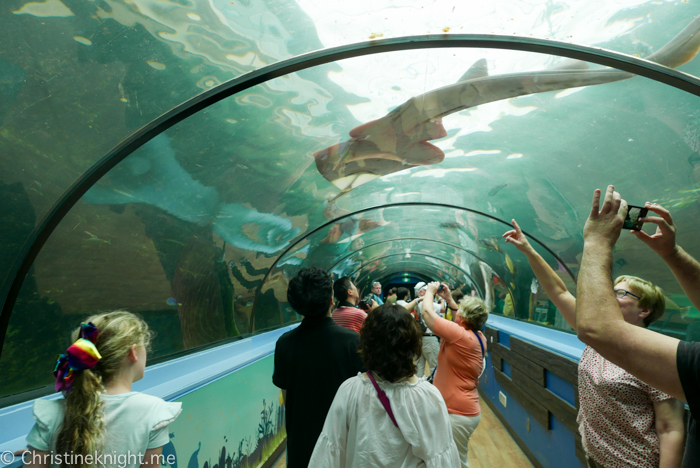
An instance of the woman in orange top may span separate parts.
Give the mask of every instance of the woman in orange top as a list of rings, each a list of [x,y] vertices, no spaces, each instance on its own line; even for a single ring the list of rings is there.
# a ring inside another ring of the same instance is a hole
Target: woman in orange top
[[[460,454],[462,468],[468,467],[468,443],[470,438],[480,421],[480,408],[477,387],[479,378],[485,366],[486,339],[480,330],[485,324],[488,317],[488,309],[481,299],[469,296],[464,297],[458,305],[453,299],[448,286],[443,283],[440,294],[447,302],[449,308],[456,311],[456,320],[452,322],[438,316],[433,309],[433,298],[441,285],[437,282],[433,282],[428,285],[424,300],[422,313],[426,324],[442,341],[438,357],[438,364],[433,383],[440,391],[446,403],[456,444]]]

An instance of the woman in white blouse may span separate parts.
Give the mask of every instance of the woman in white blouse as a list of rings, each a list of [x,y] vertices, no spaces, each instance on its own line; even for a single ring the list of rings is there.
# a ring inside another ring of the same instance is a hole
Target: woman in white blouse
[[[316,468],[415,467],[456,468],[460,466],[459,455],[455,445],[445,402],[439,391],[424,378],[417,378],[414,360],[421,352],[422,333],[416,321],[406,309],[397,305],[385,304],[374,310],[365,321],[360,334],[360,353],[367,372],[346,380],[339,389],[330,408],[321,434],[316,444],[309,466]]]

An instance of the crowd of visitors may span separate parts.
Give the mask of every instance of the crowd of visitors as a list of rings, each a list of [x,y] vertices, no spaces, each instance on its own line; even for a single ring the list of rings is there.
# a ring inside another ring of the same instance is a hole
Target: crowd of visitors
[[[390,290],[381,306],[381,283],[373,282],[369,314],[356,308],[360,297],[350,277],[340,278],[333,286],[338,306],[330,316],[331,301],[319,302],[320,315],[328,319],[324,344],[313,345],[311,337],[301,335],[315,320],[303,309],[297,309],[292,298],[301,297],[294,287],[300,282],[296,276],[290,284],[290,304],[306,317],[300,326],[278,340],[274,381],[287,395],[288,467],[468,467],[468,443],[479,423],[481,412],[477,387],[486,364],[487,342],[481,331],[489,315],[488,307],[480,298],[450,290],[445,282],[417,283],[413,301],[405,287]],[[627,213],[627,205],[610,186],[600,207],[601,191],[596,191],[590,216],[584,228],[584,251],[576,298],[569,292],[557,274],[532,247],[515,220],[504,238],[526,256],[538,281],[586,346],[579,364],[579,429],[589,468],[700,467],[699,437],[696,418],[700,416],[700,344],[676,340],[646,328],[664,313],[663,291],[647,281],[630,275],[611,280],[612,251]],[[646,207],[659,216],[643,219],[658,226],[654,236],[637,230],[633,233],[662,257],[696,307],[700,307],[700,264],[675,243],[675,227],[668,211],[654,203]],[[686,438],[682,402],[689,403],[691,415]],[[280,377],[285,375],[295,375],[294,385]],[[326,295],[331,291],[330,279],[325,282]],[[319,284],[304,291],[323,289]],[[312,374],[335,378],[312,378]],[[320,278],[325,273],[312,269]],[[299,345],[306,353],[293,350]]]
[[[451,290],[445,282],[416,283],[416,298],[409,301],[409,291],[402,287],[390,291],[384,304],[380,282],[373,282],[370,294],[362,298],[351,278],[345,276],[333,282],[328,273],[316,267],[304,268],[288,282],[287,299],[292,308],[304,318],[299,326],[279,337],[275,349],[273,383],[281,389],[286,418],[288,468],[395,467],[468,468],[469,441],[480,423],[481,410],[477,388],[486,365],[487,341],[481,331],[490,315],[487,303],[476,297]],[[687,468],[700,466],[700,434],[696,425],[700,414],[700,343],[681,341],[649,330],[648,326],[664,314],[664,295],[658,287],[641,278],[623,275],[612,281],[612,252],[626,217],[628,205],[610,185],[601,204],[601,191],[595,191],[591,212],[584,228],[584,246],[576,297],[569,292],[557,274],[533,248],[515,220],[503,237],[527,257],[535,276],[586,347],[579,363],[579,432],[590,468]],[[147,461],[119,466],[132,468],[156,466],[169,437],[168,426],[181,413],[180,405],[132,391],[132,384],[143,377],[151,333],[141,317],[122,310],[91,316],[73,334],[73,344],[59,358],[55,368],[56,390],[63,392],[64,399],[36,400],[33,411],[36,423],[27,438],[29,452],[41,458],[50,452],[86,455],[97,453],[143,453]],[[646,208],[657,215],[642,220],[657,225],[656,233],[632,232],[667,264],[693,305],[700,309],[700,263],[676,244],[676,228],[667,209],[648,202]],[[688,402],[690,413],[686,434],[682,402]],[[32,462],[26,465],[44,468],[49,464]],[[356,307],[364,302],[366,311]]]

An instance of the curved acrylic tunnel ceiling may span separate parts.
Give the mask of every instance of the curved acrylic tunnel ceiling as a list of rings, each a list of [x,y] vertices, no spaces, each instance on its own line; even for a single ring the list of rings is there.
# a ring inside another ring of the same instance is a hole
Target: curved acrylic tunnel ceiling
[[[275,78],[227,98],[178,123],[127,157],[85,194],[60,223],[41,251],[18,297],[9,327],[19,331],[34,319],[54,317],[53,327],[61,327],[96,310],[127,308],[149,314],[155,322],[162,317],[167,334],[155,350],[162,355],[227,339],[248,329],[253,305],[279,311],[277,324],[287,320],[275,291],[285,288],[286,274],[269,272],[284,250],[339,216],[334,210],[351,212],[400,203],[452,205],[473,210],[468,212],[436,208],[407,209],[392,218],[390,205],[382,215],[398,236],[450,239],[467,250],[484,250],[485,262],[494,269],[527,271],[522,256],[499,240],[506,226],[493,220],[517,217],[523,227],[562,258],[547,258],[552,266],[576,273],[581,251],[581,233],[593,189],[613,183],[633,204],[655,199],[672,208],[679,224],[687,227],[679,241],[692,246],[698,200],[694,169],[699,159],[698,97],[659,83],[590,64],[573,64],[554,56],[506,50],[452,48],[394,52],[348,59]],[[672,279],[637,241],[623,236],[616,254],[616,273],[634,273],[661,284],[683,311],[677,318],[686,321],[693,316]],[[0,367],[9,363],[26,344],[16,332],[10,347],[4,346]],[[538,290],[527,273],[519,275],[514,290]],[[271,294],[256,294],[266,276],[279,282]],[[56,344],[48,341],[36,359],[53,360]],[[311,255],[323,250],[330,231],[308,248]],[[687,64],[685,70],[698,70],[697,60]],[[537,94],[509,99],[529,91]],[[20,381],[20,389],[34,384]]]
[[[527,264],[514,248],[506,245],[500,236],[511,227],[507,223],[489,216],[463,209],[458,206],[435,204],[406,203],[352,213],[340,211],[336,203],[327,203],[324,208],[324,214],[332,220],[297,242],[284,252],[270,269],[255,296],[274,295],[278,302],[286,302],[286,279],[290,278],[305,266],[316,266],[326,269],[337,277],[354,274],[357,265],[372,262],[380,264],[394,263],[397,255],[429,254],[458,266],[468,275],[478,270],[481,263],[489,265],[495,276],[509,283],[514,281],[519,269],[527,268]],[[535,238],[531,242],[538,252],[552,265],[558,265],[566,284],[573,289],[573,278],[562,261],[549,251]],[[260,321],[256,305],[252,313],[255,318],[255,329],[269,320]],[[421,271],[413,267],[407,262],[407,271]],[[392,262],[379,260],[390,255]],[[262,307],[269,307],[269,302],[264,302]],[[365,284],[358,282],[358,287],[363,288]]]
[[[363,293],[369,291],[369,282],[401,272],[410,271],[416,271],[432,280],[438,279],[454,287],[474,289],[480,292],[480,287],[473,277],[456,265],[436,257],[424,254],[415,254],[411,256],[410,260],[406,260],[403,254],[394,254],[392,255],[385,255],[373,260],[357,266],[355,270],[350,272],[349,276],[356,278],[357,283],[363,284]]]
[[[440,0],[421,5],[413,1],[378,0],[347,3],[339,0],[322,2],[271,0],[252,2],[185,0],[176,2],[103,0],[88,2],[77,0],[53,0],[49,1],[5,0],[0,7],[0,124],[2,128],[0,170],[3,191],[16,203],[26,205],[26,216],[5,228],[7,239],[0,269],[0,279],[4,279],[19,254],[28,228],[47,213],[56,199],[70,187],[73,181],[128,135],[174,107],[230,79],[276,62],[321,49],[373,39],[382,39],[415,34],[500,34],[549,39],[604,48],[646,58],[677,34],[700,12],[700,5],[694,2],[623,0],[591,0],[583,2],[536,0],[495,0],[478,5],[471,2],[463,4]],[[346,91],[347,81],[337,80],[341,67],[329,66],[330,75],[318,77],[318,87],[331,96]],[[411,72],[422,73],[434,66],[427,55],[418,55],[408,64]],[[683,70],[698,75],[696,67],[688,66]],[[364,96],[355,95],[358,104]]]

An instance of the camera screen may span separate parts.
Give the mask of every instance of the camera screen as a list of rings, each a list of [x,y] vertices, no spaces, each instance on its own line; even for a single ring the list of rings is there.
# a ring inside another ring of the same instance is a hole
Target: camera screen
[[[638,221],[640,217],[645,217],[648,211],[646,208],[634,206],[629,206],[629,210],[627,216],[623,225],[623,229],[629,229],[640,230],[642,224]]]

